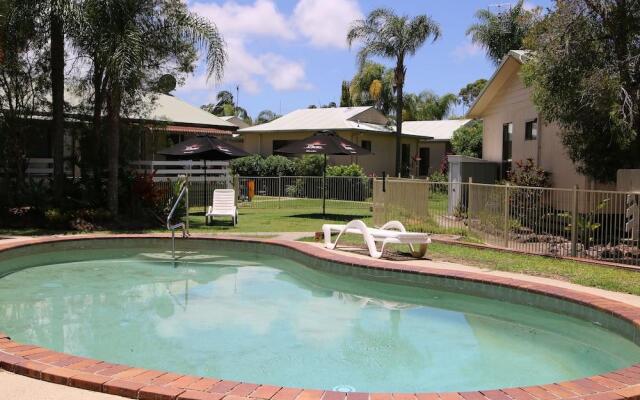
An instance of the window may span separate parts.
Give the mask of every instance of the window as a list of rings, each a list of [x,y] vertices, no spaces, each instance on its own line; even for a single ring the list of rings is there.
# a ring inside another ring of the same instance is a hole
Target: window
[[[277,154],[279,149],[287,145],[293,141],[290,140],[273,140],[272,145],[272,152],[273,154]]]
[[[401,172],[402,176],[406,176],[410,175],[411,157],[411,149],[410,144],[402,144],[401,151],[401,161],[402,159],[401,166]]]
[[[534,120],[528,121],[526,122],[525,127],[525,140],[536,140],[538,134],[537,119],[532,119]]]
[[[419,165],[419,175],[421,176],[425,176],[429,175],[430,155],[430,148],[425,147],[421,147],[419,151],[419,158],[420,156]]]
[[[505,161],[511,162],[512,156],[512,147],[513,127],[513,123],[507,123],[503,125],[503,155],[502,159]]]
[[[503,158],[501,175],[503,179],[507,178],[508,171],[512,170],[511,169],[512,155],[512,147],[513,127],[512,123],[503,124],[503,130],[502,135],[503,137],[502,160]]]
[[[369,151],[371,151],[372,147],[372,142],[369,140],[362,140],[361,143],[361,147]]]

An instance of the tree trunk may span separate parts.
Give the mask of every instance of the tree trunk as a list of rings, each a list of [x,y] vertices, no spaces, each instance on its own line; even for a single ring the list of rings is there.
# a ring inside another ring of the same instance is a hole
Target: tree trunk
[[[53,156],[54,184],[54,199],[59,204],[63,201],[65,179],[64,166],[64,70],[65,66],[64,53],[64,38],[63,21],[56,8],[52,5],[50,16],[50,56],[52,99]]]
[[[92,123],[93,124],[90,148],[91,160],[93,180],[96,189],[100,189],[102,176],[101,147],[102,138],[101,136],[102,124],[102,111],[104,103],[105,91],[104,83],[106,80],[103,73],[103,69],[99,67],[94,60],[94,69],[93,82],[92,82],[94,89],[94,101]]]
[[[403,58],[399,58],[395,70],[395,74],[396,94],[397,98],[396,105],[396,136],[395,145],[396,149],[395,166],[395,176],[399,176],[402,172],[402,160],[401,145],[402,127],[403,117],[402,113],[404,104],[403,103],[403,90],[405,70]]]
[[[107,112],[108,144],[108,181],[107,188],[108,208],[114,218],[118,213],[118,192],[119,152],[120,119],[121,99],[121,89],[117,84],[113,84],[107,97]]]

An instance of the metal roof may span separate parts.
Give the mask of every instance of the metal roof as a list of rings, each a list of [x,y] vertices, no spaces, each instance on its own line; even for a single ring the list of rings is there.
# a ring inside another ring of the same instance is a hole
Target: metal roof
[[[376,123],[380,120],[387,120],[382,114],[373,107],[369,106],[362,107],[344,107],[330,108],[298,109],[279,118],[270,122],[246,128],[240,129],[238,133],[246,133],[308,131],[333,130],[337,131],[346,130],[354,130],[387,133],[393,132],[392,128],[384,124]],[[367,111],[376,113],[377,121],[372,121],[371,115],[364,115]]]
[[[235,125],[199,108],[188,103],[173,96],[164,94],[157,94],[155,102],[153,103],[153,107],[147,115],[138,116],[140,119],[182,124],[204,125],[222,127],[236,127]]]
[[[435,140],[450,140],[456,130],[470,122],[470,119],[458,119],[454,120],[442,120],[420,121],[403,121],[402,130],[403,135],[424,137],[425,138]]]
[[[174,125],[189,125],[193,126],[227,128],[227,131],[233,131],[237,126],[201,109],[171,95],[156,93],[145,97],[140,111],[134,111],[133,113],[123,117],[123,119],[163,123]],[[86,99],[70,90],[65,91],[65,101],[73,108],[77,110],[83,110],[87,105]],[[76,111],[71,113],[70,117],[90,117],[90,111]],[[43,114],[48,115],[50,112],[47,106],[47,110],[42,110]]]
[[[220,118],[240,128],[244,128],[252,126],[240,118],[236,116],[222,116]]]

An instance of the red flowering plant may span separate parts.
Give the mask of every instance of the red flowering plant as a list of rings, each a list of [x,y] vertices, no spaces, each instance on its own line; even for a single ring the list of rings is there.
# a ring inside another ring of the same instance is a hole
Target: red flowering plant
[[[149,173],[146,172],[142,173],[133,173],[131,191],[133,200],[138,203],[141,208],[149,210],[157,214],[162,212],[165,206],[164,199],[166,196],[167,189],[158,184],[154,179],[155,177],[155,172]]]

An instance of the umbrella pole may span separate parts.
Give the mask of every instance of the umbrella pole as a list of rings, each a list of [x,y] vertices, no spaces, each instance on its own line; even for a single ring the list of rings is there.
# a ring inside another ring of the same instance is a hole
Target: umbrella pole
[[[206,159],[203,160],[204,164],[204,207],[205,215],[206,215],[208,203],[208,191],[207,172],[207,166]]]
[[[322,179],[322,207],[323,217],[327,216],[326,215],[326,174],[327,160],[327,156],[328,155],[324,154],[324,163]]]

